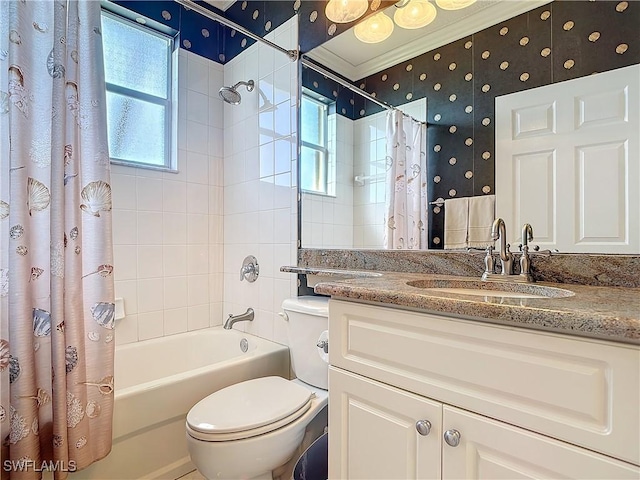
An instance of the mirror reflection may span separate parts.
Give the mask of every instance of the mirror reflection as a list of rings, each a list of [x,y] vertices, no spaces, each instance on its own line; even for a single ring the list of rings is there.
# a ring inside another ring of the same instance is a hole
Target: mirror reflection
[[[347,78],[354,84],[390,104],[412,108],[411,115],[428,121],[426,145],[427,227],[427,248],[444,248],[445,209],[441,203],[447,199],[499,195],[505,188],[496,182],[496,130],[500,119],[496,116],[495,99],[510,94],[620,68],[638,63],[637,53],[628,56],[601,48],[597,41],[582,42],[583,32],[576,28],[564,28],[552,36],[551,18],[556,18],[555,26],[584,24],[586,28],[611,36],[613,43],[626,44],[633,41],[633,16],[618,15],[614,23],[609,22],[616,13],[615,6],[597,2],[580,1],[544,4],[528,2],[480,2],[488,19],[480,20],[469,15],[466,21],[457,20],[447,28],[441,25],[434,34],[456,30],[457,38],[447,38],[449,43],[432,42],[432,35],[424,32],[419,40],[428,51],[423,53],[396,47],[385,51],[385,42],[366,45],[357,40],[352,31],[347,31],[309,53],[310,57]],[[324,85],[321,76],[306,74],[303,68],[302,83],[307,93],[327,104],[328,161],[324,171],[316,167],[318,175],[335,173],[334,195],[324,195],[303,191],[301,208],[302,248],[384,248],[385,228],[386,168],[385,113],[382,108],[335,85]],[[489,3],[502,4],[502,8],[523,8],[518,12],[512,9],[506,18],[486,7]],[[556,198],[540,198],[540,205],[564,201],[564,187],[556,186]],[[509,241],[517,246],[521,225],[509,225]],[[581,247],[580,251],[609,252],[595,241]],[[585,51],[578,59],[568,45],[570,41],[583,44]],[[625,192],[618,192],[618,204],[626,204]],[[558,235],[566,227],[565,222],[557,222]],[[579,199],[578,211],[584,211],[586,203]],[[534,238],[536,226],[542,234],[547,225],[534,225]],[[368,58],[356,58],[359,51],[367,52]],[[541,194],[545,189],[532,189],[531,195]],[[594,187],[592,195],[605,194]],[[330,133],[333,127],[337,133],[333,140]],[[372,48],[378,51],[377,57],[370,54]],[[620,169],[623,179],[630,174]],[[306,135],[303,123],[300,135]],[[438,9],[439,20],[445,18]],[[630,143],[637,145],[637,137]]]
[[[303,86],[310,77],[316,79],[308,81],[311,88],[303,87],[300,114],[301,126],[300,137],[301,145],[300,162],[302,201],[302,245],[306,248],[402,248],[425,249],[427,244],[426,179],[426,98],[397,107],[408,116],[389,111],[319,74],[303,69]],[[377,113],[352,119],[338,107],[338,97],[347,96],[351,112],[358,106],[358,112],[376,109]],[[323,95],[321,82],[329,95]],[[424,207],[416,211],[413,204]],[[418,197],[412,204],[412,196]]]

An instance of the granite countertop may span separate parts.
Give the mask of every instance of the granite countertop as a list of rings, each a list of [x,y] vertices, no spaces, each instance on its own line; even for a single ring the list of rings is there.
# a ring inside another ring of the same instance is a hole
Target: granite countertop
[[[533,288],[552,287],[552,291],[561,294],[572,292],[572,296],[545,298],[526,298],[490,297],[444,292],[407,285],[407,282],[426,283],[435,286],[445,282],[450,286],[465,286],[470,280],[475,281],[480,278],[443,275],[396,272],[379,272],[317,268],[313,267],[281,267],[282,271],[304,274],[314,274],[322,277],[314,287],[316,293],[355,301],[382,304],[413,310],[452,315],[456,317],[567,334],[640,345],[640,288],[603,287],[543,282],[535,283]],[[499,290],[518,291],[517,284],[499,283]]]

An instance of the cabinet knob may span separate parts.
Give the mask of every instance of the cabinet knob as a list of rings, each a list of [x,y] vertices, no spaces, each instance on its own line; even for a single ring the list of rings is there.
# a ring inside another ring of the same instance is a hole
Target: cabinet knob
[[[427,420],[420,420],[416,422],[416,429],[420,435],[425,436],[427,436],[430,432],[432,424]]]
[[[449,429],[451,430],[447,430],[444,434],[444,439],[447,444],[453,447],[455,447],[459,445],[461,436],[460,432],[454,429]]]

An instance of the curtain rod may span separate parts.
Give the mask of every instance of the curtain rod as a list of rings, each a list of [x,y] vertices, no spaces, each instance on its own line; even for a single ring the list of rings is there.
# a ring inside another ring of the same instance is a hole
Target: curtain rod
[[[322,67],[305,57],[301,57],[300,61],[302,65],[306,66],[341,85],[355,93],[356,93],[368,100],[388,110],[395,110],[421,124],[426,124],[426,122],[417,119],[403,112],[399,108],[377,99],[377,98],[365,91],[351,84],[345,80]]]
[[[202,15],[223,25],[227,26],[256,41],[266,44],[287,55],[291,61],[296,61],[298,58],[298,50],[289,50],[282,47],[253,33],[236,23],[190,0],[174,0],[179,4],[186,8],[194,11]]]

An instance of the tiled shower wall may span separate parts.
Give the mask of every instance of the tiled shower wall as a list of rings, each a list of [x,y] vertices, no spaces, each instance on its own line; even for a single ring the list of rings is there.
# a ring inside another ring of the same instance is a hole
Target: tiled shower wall
[[[116,165],[112,166],[114,253],[116,296],[124,299],[126,317],[116,322],[116,342],[122,344],[218,325],[222,322],[223,205],[223,104],[216,93],[223,83],[223,66],[186,51],[179,50],[178,174]]]
[[[248,307],[253,307],[256,316],[254,321],[238,323],[233,327],[269,339],[287,344],[285,323],[279,315],[283,299],[296,295],[297,285],[295,275],[279,272],[280,266],[296,264],[297,228],[296,106],[297,98],[297,64],[289,60],[287,56],[263,44],[254,44],[225,65],[224,74],[225,86],[252,79],[256,84],[256,89],[250,93],[243,87],[238,88],[243,100],[239,105],[224,105],[224,315],[244,313]],[[297,24],[295,16],[265,37],[286,48],[294,48],[297,44]],[[254,255],[259,262],[260,274],[255,284],[239,280],[242,262],[246,255]]]
[[[334,195],[321,195],[309,193],[303,193],[302,200],[302,246],[309,248],[353,248],[353,178],[354,174],[353,165],[354,122],[346,117],[334,113],[329,115],[328,122],[328,143],[330,170],[336,169],[335,178]]]

